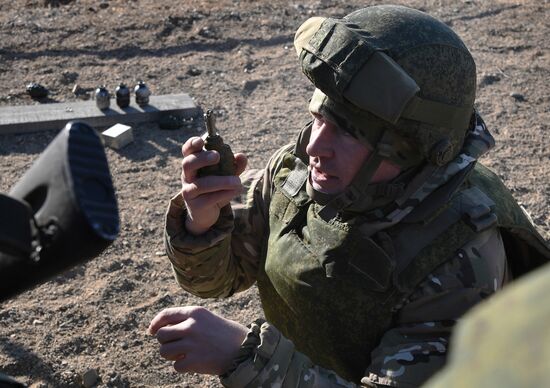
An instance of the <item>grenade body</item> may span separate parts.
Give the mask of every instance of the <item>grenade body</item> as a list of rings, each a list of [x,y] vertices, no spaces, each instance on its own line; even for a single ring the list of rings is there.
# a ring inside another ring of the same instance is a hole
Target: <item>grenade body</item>
[[[26,90],[29,95],[34,99],[39,99],[47,97],[49,93],[47,89],[47,88],[40,84],[34,82],[30,82],[26,87]]]
[[[222,137],[218,135],[213,137],[207,136],[205,140],[205,144],[204,148],[209,151],[214,150],[218,152],[220,156],[219,163],[201,168],[198,172],[198,176],[204,176],[213,175],[222,176],[235,175],[236,171],[234,161],[234,156],[229,145],[224,143]]]
[[[130,102],[130,91],[128,87],[123,83],[120,83],[115,90],[116,101],[117,105],[121,108],[125,108],[129,106]]]
[[[205,142],[204,149],[210,151],[214,150],[218,152],[220,156],[220,160],[217,164],[201,168],[198,172],[198,177],[213,175],[221,176],[236,175],[236,170],[234,158],[234,155],[229,145],[224,143],[222,137],[218,134],[214,125],[213,111],[209,110],[204,115],[208,133]]]
[[[95,98],[97,107],[101,110],[104,110],[109,108],[110,104],[110,94],[106,88],[105,86],[99,86],[95,91]]]
[[[139,81],[137,85],[136,85],[134,89],[135,95],[136,104],[141,107],[145,106],[149,104],[149,98],[151,94],[150,90],[149,89],[143,81]]]

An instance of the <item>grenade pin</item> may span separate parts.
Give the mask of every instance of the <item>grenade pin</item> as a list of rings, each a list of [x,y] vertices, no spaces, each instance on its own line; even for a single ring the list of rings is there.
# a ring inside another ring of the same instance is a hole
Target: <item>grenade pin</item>
[[[211,109],[208,109],[204,114],[204,118],[208,135],[210,137],[220,136],[219,135],[215,126],[215,118]]]

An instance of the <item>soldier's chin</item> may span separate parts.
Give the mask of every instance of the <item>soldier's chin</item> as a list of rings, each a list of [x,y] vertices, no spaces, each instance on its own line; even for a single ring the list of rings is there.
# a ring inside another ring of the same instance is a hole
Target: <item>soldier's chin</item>
[[[310,168],[309,180],[313,188],[318,192],[325,194],[338,194],[343,190],[342,186],[342,182],[340,178],[335,176],[326,174],[319,171],[315,168]]]
[[[331,185],[319,183],[315,181],[316,180],[312,178],[310,181],[313,188],[317,191],[324,194],[335,194],[339,193],[340,190],[336,189],[338,188],[331,187]]]

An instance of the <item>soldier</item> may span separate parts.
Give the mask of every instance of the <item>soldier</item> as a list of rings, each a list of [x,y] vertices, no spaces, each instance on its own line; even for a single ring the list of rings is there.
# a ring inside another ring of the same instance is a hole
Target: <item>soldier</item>
[[[235,156],[237,176],[196,176],[200,168],[217,163],[218,154],[202,150],[203,140],[194,137],[183,145],[182,190],[171,201],[166,220],[166,248],[178,282],[185,290],[202,297],[228,297],[257,283],[266,319],[253,322],[248,328],[198,307],[169,308],[155,316],[149,328],[161,344],[160,354],[173,362],[176,371],[220,374],[222,383],[228,387],[285,386],[418,386],[444,365],[452,326],[466,310],[498,290],[512,278],[548,260],[550,251],[534,226],[496,175],[476,161],[495,144],[474,106],[476,79],[474,59],[458,36],[443,23],[419,11],[399,6],[372,6],[352,13],[341,19],[312,17],[296,33],[295,44],[302,70],[316,88],[309,105],[312,121],[303,129],[294,145],[287,145],[274,154],[264,170],[243,172],[247,161],[242,153]]]

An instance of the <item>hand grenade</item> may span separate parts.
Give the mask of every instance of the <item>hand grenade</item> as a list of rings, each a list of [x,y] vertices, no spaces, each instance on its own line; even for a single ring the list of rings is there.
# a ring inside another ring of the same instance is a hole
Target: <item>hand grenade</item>
[[[115,90],[116,100],[117,105],[121,108],[125,108],[129,106],[130,102],[130,91],[128,87],[123,83],[120,83]]]
[[[207,150],[214,150],[218,152],[220,156],[219,164],[203,167],[198,172],[198,176],[218,175],[219,176],[236,175],[236,169],[234,160],[234,156],[230,147],[230,146],[224,143],[222,138],[218,133],[215,127],[215,121],[212,110],[208,110],[204,115],[207,131],[208,133],[205,139],[205,143],[204,148]]]
[[[97,107],[102,110],[108,109],[110,105],[110,94],[104,85],[100,85],[95,91],[95,98]]]
[[[151,94],[151,92],[143,81],[139,81],[135,88],[134,87],[135,97],[136,103],[141,107],[145,106],[149,104],[149,97]]]

